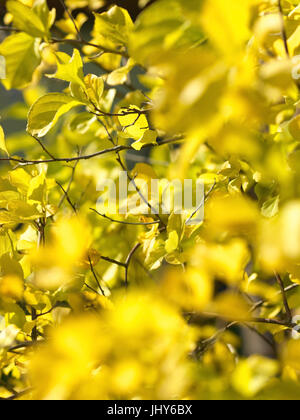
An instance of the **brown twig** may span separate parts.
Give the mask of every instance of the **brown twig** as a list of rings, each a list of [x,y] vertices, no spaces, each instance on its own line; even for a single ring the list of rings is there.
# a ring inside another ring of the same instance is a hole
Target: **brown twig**
[[[73,183],[74,178],[76,169],[79,162],[80,161],[77,161],[72,169],[72,173],[67,187],[66,190],[66,193],[63,194],[63,195],[58,205],[58,207],[59,209],[62,205],[66,197],[66,194],[68,195],[71,188],[72,183]]]
[[[46,154],[52,159],[56,159],[56,157],[50,153],[46,147],[38,137],[32,135],[32,136],[38,143]]]
[[[285,290],[284,285],[284,284],[280,275],[276,272],[275,271],[275,276],[280,288],[282,296],[285,309],[286,313],[287,320],[290,324],[292,322],[293,316],[290,308],[289,305]]]
[[[278,6],[282,23],[282,27],[281,31],[282,33],[282,37],[284,44],[285,50],[288,58],[290,58],[289,48],[288,43],[286,31],[285,26],[283,9],[282,7],[281,0],[278,0]]]
[[[125,287],[128,288],[129,283],[128,279],[129,271],[130,264],[134,255],[141,246],[141,243],[139,243],[135,245],[130,252],[126,260],[125,277]]]
[[[83,155],[74,157],[49,159],[30,160],[19,157],[10,157],[0,158],[0,162],[13,162],[17,163],[21,166],[26,166],[37,165],[47,163],[69,163],[83,160],[87,160],[102,156],[107,154],[114,153],[119,153],[123,151],[134,150],[131,146],[118,145],[111,148],[108,148],[98,152],[88,155]],[[162,146],[174,143],[183,140],[178,138],[174,139],[164,140],[156,144],[147,144],[143,146],[143,149]]]
[[[77,33],[79,41],[83,41],[83,39],[79,29],[77,25],[76,21],[73,16],[69,9],[67,8],[65,3],[64,0],[59,0],[62,6],[72,22]]]
[[[119,223],[117,224],[136,226],[148,226],[158,224],[160,223],[160,221],[146,222],[130,222],[118,220],[113,219],[108,216],[97,211],[96,209],[90,208],[90,210],[94,212],[98,215],[114,223]]]
[[[91,260],[90,256],[88,254],[88,258],[90,266],[91,271],[96,282],[98,287],[100,290],[103,296],[105,296],[105,293],[101,285],[97,275],[96,274],[94,267]]]
[[[72,202],[67,191],[64,188],[57,180],[56,183],[59,186],[63,192],[65,196],[65,197],[73,210],[75,214],[77,214],[77,210],[75,206]]]

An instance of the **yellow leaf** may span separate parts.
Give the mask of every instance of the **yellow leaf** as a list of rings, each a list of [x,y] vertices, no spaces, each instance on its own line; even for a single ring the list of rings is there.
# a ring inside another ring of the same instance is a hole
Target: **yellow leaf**
[[[135,66],[135,62],[134,60],[130,58],[127,63],[126,66],[124,66],[115,70],[107,76],[107,83],[112,86],[120,85],[126,82],[129,73],[133,68]]]
[[[163,292],[167,298],[174,302],[182,308],[186,310],[197,310],[201,311],[205,309],[210,302],[213,296],[214,287],[211,278],[202,270],[190,267],[185,273],[178,269],[170,270],[165,277],[162,286]]]
[[[4,132],[2,127],[0,125],[0,150],[4,152],[8,155],[9,155],[6,145],[5,141],[5,137]]]
[[[219,49],[225,54],[229,55],[235,52],[244,45],[245,41],[249,40],[250,34],[249,27],[251,14],[250,13],[251,0],[231,0],[229,3],[228,0],[205,0],[202,16],[202,23],[205,31],[208,35],[210,39],[215,45]]]
[[[32,37],[25,33],[21,32],[7,37],[0,45],[0,54],[5,58],[6,66],[6,78],[2,82],[6,89],[21,89],[28,85],[32,80],[34,72],[40,63],[41,60],[39,48],[41,39]]]
[[[155,130],[148,130],[143,134],[142,138],[136,141],[132,144],[132,146],[135,150],[140,151],[145,145],[150,144],[155,144],[157,139],[157,134]]]
[[[178,235],[176,231],[173,231],[169,233],[169,236],[167,242],[166,240],[165,248],[167,252],[167,253],[171,253],[177,249],[179,244],[179,240]]]
[[[46,75],[50,78],[55,78],[74,83],[79,85],[85,88],[84,80],[83,65],[81,57],[79,50],[74,49],[73,54],[71,58],[68,54],[61,52],[56,52],[57,62],[57,72],[53,75]]]
[[[246,321],[251,319],[250,308],[244,299],[238,295],[231,292],[225,292],[218,296],[215,300],[212,307],[214,312],[220,316],[226,319],[234,321],[238,320],[241,321]]]
[[[291,135],[296,139],[294,140],[300,140],[300,115],[297,116],[291,120],[288,127]]]
[[[249,359],[240,361],[233,375],[232,380],[233,385],[237,392],[241,394],[247,398],[252,398],[267,385],[270,380],[276,376],[279,370],[279,366],[277,361],[268,359],[260,356],[251,356]]]
[[[0,298],[10,299],[14,301],[19,301],[22,299],[24,291],[24,285],[23,280],[19,277],[15,275],[8,275],[1,278],[0,279]]]
[[[120,116],[118,117],[119,121],[123,128],[126,135],[136,140],[140,140],[141,138],[149,127],[148,121],[145,115],[138,112],[141,110],[135,107],[131,107],[128,115]]]

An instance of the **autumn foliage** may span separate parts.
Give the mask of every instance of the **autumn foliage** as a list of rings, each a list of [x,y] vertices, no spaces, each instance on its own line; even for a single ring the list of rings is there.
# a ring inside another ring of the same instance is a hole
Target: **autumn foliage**
[[[300,399],[300,345],[298,329],[300,306],[300,0],[158,0],[150,5],[141,0],[142,11],[135,22],[125,7],[113,6],[100,13],[105,1],[65,0],[65,15],[60,19],[44,0],[8,0],[0,31],[0,116],[0,399],[97,399]],[[153,212],[154,204],[143,189],[156,179],[162,200],[166,180],[201,180],[206,191],[198,210],[204,211],[204,221],[188,224],[194,214],[174,210]],[[120,190],[120,173],[126,173],[130,200],[138,205],[122,211],[99,211],[99,182],[110,179]],[[12,105],[5,104],[6,93],[19,95]],[[15,130],[12,121],[22,125],[23,130]],[[148,215],[140,209],[146,206]]]

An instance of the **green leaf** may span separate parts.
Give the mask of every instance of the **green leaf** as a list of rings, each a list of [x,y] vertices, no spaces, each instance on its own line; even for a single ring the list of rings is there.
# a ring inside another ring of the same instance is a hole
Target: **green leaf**
[[[143,11],[139,16],[136,22],[135,29],[130,38],[129,47],[130,55],[140,63],[147,64],[158,54],[171,49],[184,47],[187,48],[195,45],[203,39],[203,33],[197,21],[197,16],[199,16],[199,12],[201,0],[194,1],[188,0],[159,0]]]
[[[147,118],[144,114],[139,113],[140,109],[136,107],[130,107],[130,112],[132,113],[127,113],[127,115],[123,115],[118,117],[120,123],[124,129],[124,133],[127,137],[132,138],[136,140],[140,140],[149,126]],[[136,112],[131,111],[137,111]]]
[[[73,55],[71,58],[68,54],[61,52],[56,53],[57,61],[57,72],[53,75],[46,75],[50,78],[55,78],[80,85],[84,88],[85,86],[84,81],[83,64],[81,56],[79,50],[75,49],[74,48]]]
[[[36,14],[38,15],[44,26],[46,28],[49,30],[53,25],[55,22],[56,14],[56,10],[54,7],[50,12],[48,7],[47,0],[34,0],[33,8]]]
[[[107,80],[107,84],[108,84],[112,86],[120,85],[126,82],[128,77],[128,73],[132,70],[135,65],[135,61],[134,60],[130,58],[125,66],[122,67],[113,71],[113,72],[108,75]]]
[[[34,37],[38,37],[42,38],[48,35],[48,20],[46,17],[46,22],[43,22],[34,9],[29,7],[18,1],[11,0],[7,2],[7,8],[8,12],[12,14],[13,18],[14,26],[20,30]]]
[[[85,134],[90,128],[93,123],[97,121],[97,117],[87,112],[85,112],[77,115],[75,115],[74,119],[73,117],[69,125],[70,130],[73,132],[77,131],[77,132],[81,134]]]
[[[178,214],[172,213],[169,218],[168,223],[167,230],[169,234],[175,230],[178,236],[180,242],[181,241],[184,235],[185,223],[181,214]]]
[[[29,111],[28,120],[27,130],[31,135],[41,137],[45,136],[52,127],[56,124],[60,117],[75,107],[83,104],[78,101],[74,100],[74,98],[68,95],[61,93],[51,93],[42,97],[35,102]]]
[[[28,188],[31,180],[32,179],[30,175],[22,168],[19,168],[15,170],[10,172],[9,173],[8,178],[11,185],[17,189],[21,194],[26,195],[27,195]]]
[[[174,229],[174,231],[170,232],[168,238],[166,242],[165,247],[167,253],[171,253],[175,251],[178,247],[179,243],[179,238],[177,233]]]
[[[118,48],[126,46],[128,42],[130,33],[131,33],[134,27],[132,20],[127,10],[117,6],[113,6],[109,11],[104,13],[100,14],[95,13],[95,19],[94,36],[100,43],[105,45],[111,48]]]
[[[5,141],[5,137],[4,132],[2,126],[0,126],[0,150],[4,152],[8,155],[9,155],[6,145]]]
[[[13,200],[7,203],[7,209],[0,209],[0,225],[12,225],[18,223],[24,223],[32,221],[37,220],[43,216],[43,213],[39,212],[36,207],[25,202],[21,200]]]
[[[263,205],[261,210],[264,217],[271,218],[277,215],[279,211],[279,207],[280,197],[278,196],[266,201]]]
[[[0,272],[1,276],[11,275],[15,275],[23,279],[24,277],[23,271],[21,266],[19,262],[14,259],[10,256],[10,253],[5,253],[7,254],[3,254],[0,258]]]
[[[32,37],[24,33],[19,33],[7,37],[0,46],[0,55],[4,56],[6,63],[6,79],[1,81],[7,89],[22,89],[31,82],[35,70],[40,63],[41,59],[39,50],[40,40]]]
[[[96,106],[100,108],[101,108],[101,99],[103,95],[104,91],[104,81],[102,77],[96,77],[98,76],[92,74],[88,74],[85,78],[85,92],[90,102]]]
[[[135,150],[140,151],[145,145],[150,144],[155,144],[157,139],[157,134],[155,130],[146,130],[141,138],[133,143],[132,146]]]

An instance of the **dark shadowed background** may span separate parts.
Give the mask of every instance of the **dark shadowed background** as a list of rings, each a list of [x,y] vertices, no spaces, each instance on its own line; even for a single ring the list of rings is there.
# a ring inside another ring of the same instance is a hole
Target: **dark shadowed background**
[[[106,2],[106,6],[102,9],[99,10],[100,12],[104,10],[108,7],[115,4],[116,5],[123,7],[127,9],[131,15],[133,19],[135,19],[141,10],[138,5],[139,1],[140,0],[107,0]],[[57,11],[57,17],[60,18],[63,14],[63,7],[60,1],[61,0],[47,0],[48,4],[50,8],[51,8],[55,7]],[[5,5],[7,0],[0,0],[0,16],[4,14],[5,12]],[[147,4],[149,5],[155,1],[156,0],[152,0]]]

